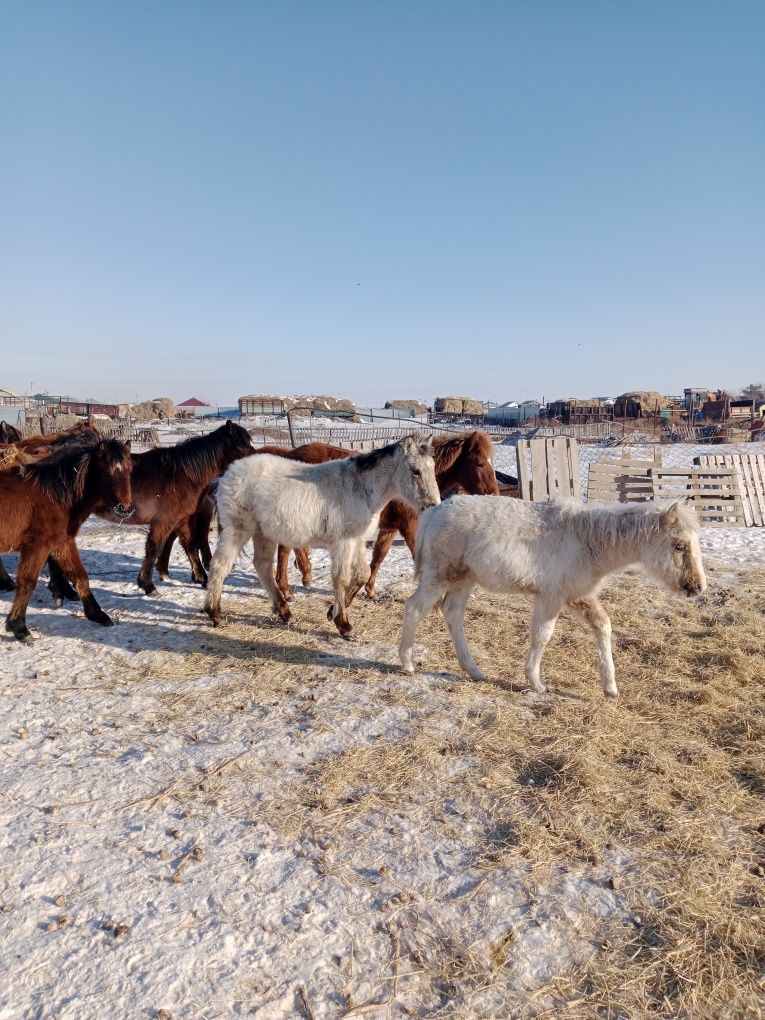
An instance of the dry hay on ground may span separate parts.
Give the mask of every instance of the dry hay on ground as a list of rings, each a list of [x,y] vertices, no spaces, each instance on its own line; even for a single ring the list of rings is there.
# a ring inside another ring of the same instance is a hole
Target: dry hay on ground
[[[371,874],[380,888],[379,939],[388,964],[364,984],[351,966],[344,978],[345,1016],[694,1018],[759,1017],[765,1015],[765,757],[765,575],[750,575],[692,601],[665,594],[635,575],[616,579],[603,597],[612,617],[620,700],[606,701],[599,690],[592,639],[574,618],[562,616],[542,666],[552,692],[541,699],[521,693],[529,604],[523,597],[479,596],[469,606],[467,631],[477,659],[492,680],[477,684],[461,679],[441,615],[432,613],[418,633],[426,675],[405,680],[397,675],[391,650],[398,640],[405,588],[398,587],[384,607],[360,601],[354,608],[360,650],[330,638],[324,597],[299,598],[294,626],[287,631],[268,621],[263,600],[253,596],[249,616],[235,615],[222,631],[207,630],[193,652],[162,671],[166,678],[210,675],[231,669],[231,682],[213,693],[167,694],[161,725],[177,726],[182,718],[279,702],[299,693],[307,716],[321,727],[321,703],[348,681],[369,693],[381,714],[394,707],[412,725],[373,742],[320,754],[258,807],[258,818],[314,851],[320,873],[350,889]],[[457,916],[449,929],[436,908],[443,891],[413,889],[396,869],[406,854],[403,824],[428,856],[430,831],[446,831],[464,846],[464,871],[482,875],[469,899],[485,888],[509,889],[511,877],[529,899],[512,928],[469,935]],[[515,970],[542,922],[536,911],[582,880],[614,894],[616,909],[568,914],[562,899],[563,946],[557,972],[535,987],[519,986]],[[208,783],[222,811],[237,816],[243,794],[263,780],[242,761],[218,770]]]

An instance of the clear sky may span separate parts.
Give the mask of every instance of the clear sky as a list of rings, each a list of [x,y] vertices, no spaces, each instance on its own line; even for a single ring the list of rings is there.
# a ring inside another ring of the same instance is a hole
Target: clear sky
[[[330,393],[366,402],[454,393],[495,400],[612,394],[636,387],[678,392],[690,384],[738,388],[765,375],[765,6],[760,0],[550,0],[355,2],[110,0],[0,1],[0,386],[118,399],[196,395],[222,405],[245,393]]]

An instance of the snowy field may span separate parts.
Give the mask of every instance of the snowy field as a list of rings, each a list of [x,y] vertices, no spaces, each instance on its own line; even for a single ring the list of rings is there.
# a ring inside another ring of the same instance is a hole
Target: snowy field
[[[517,863],[488,869],[482,861],[487,830],[502,844],[503,833],[462,781],[481,718],[496,708],[491,686],[463,684],[456,673],[397,674],[394,635],[411,581],[411,559],[398,543],[380,571],[381,601],[354,606],[360,641],[349,646],[323,620],[328,593],[327,560],[315,553],[315,591],[296,595],[294,626],[287,631],[271,621],[250,566],[242,559],[223,596],[230,625],[213,631],[199,612],[203,593],[186,582],[188,568],[175,553],[173,582],[162,584],[159,598],[146,598],[134,587],[145,531],[90,521],[78,541],[98,599],[117,625],[104,629],[85,621],[78,606],[54,610],[42,580],[28,612],[36,643],[28,648],[5,638],[2,647],[2,852],[0,863],[0,1018],[194,1017],[511,1016],[509,1001],[535,1001],[541,1013],[552,1007],[555,976],[571,964],[585,965],[591,950],[580,929],[587,922],[627,911],[623,895],[603,878],[620,866],[621,850],[607,850],[596,878],[581,868],[531,881]],[[709,529],[701,537],[713,587],[765,564],[765,531]],[[423,734],[445,748],[431,783],[395,781],[406,777],[407,749]],[[343,778],[331,764],[341,760],[372,780],[379,769],[390,770],[395,803],[368,796],[363,783],[340,796]],[[514,716],[533,724],[532,700],[521,688],[509,696]],[[376,620],[396,615],[387,641],[367,640]],[[508,652],[509,667],[519,678],[523,651]],[[314,828],[310,820],[313,802],[330,805]],[[495,984],[482,976],[501,957]]]

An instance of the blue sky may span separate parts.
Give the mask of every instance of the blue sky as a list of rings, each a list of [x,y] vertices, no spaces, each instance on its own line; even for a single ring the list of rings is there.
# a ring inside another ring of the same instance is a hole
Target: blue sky
[[[765,377],[765,5],[758,2],[536,0],[532,2],[161,2],[0,2],[0,342],[0,386],[124,399],[195,394],[224,405],[243,393],[332,393],[375,404],[388,398],[457,393],[490,399],[612,394],[634,387],[677,392],[687,385],[738,386]]]

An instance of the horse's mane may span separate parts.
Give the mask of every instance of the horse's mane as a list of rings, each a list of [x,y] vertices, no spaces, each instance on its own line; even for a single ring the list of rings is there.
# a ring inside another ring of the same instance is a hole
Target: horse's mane
[[[489,461],[493,461],[493,445],[489,436],[477,430],[473,432],[434,438],[433,443],[433,450],[436,474],[442,474],[449,470],[466,449],[483,453]]]
[[[230,432],[225,425],[206,435],[189,438],[171,447],[155,449],[134,456],[134,463],[149,464],[160,474],[174,476],[184,474],[194,483],[201,484],[210,478],[210,474],[219,474],[221,456],[231,450]],[[233,424],[234,429],[240,429],[249,442],[249,434],[239,426]]]
[[[368,453],[359,454],[352,458],[348,458],[354,463],[357,470],[361,472],[373,469],[382,461],[395,455],[401,443],[393,443],[373,450]]]
[[[572,527],[584,541],[596,540],[602,543],[618,544],[622,542],[647,537],[661,529],[663,514],[674,505],[682,528],[696,533],[700,528],[700,522],[691,504],[684,501],[653,502],[625,504],[603,507],[594,507],[572,501],[564,500],[554,504],[564,522],[571,522]]]
[[[83,498],[89,465],[96,448],[95,444],[87,441],[77,445],[68,444],[59,449],[54,449],[48,458],[18,467],[20,477],[33,483],[52,500],[69,509]],[[112,439],[100,441],[104,446],[106,464],[111,467],[121,462],[125,456],[125,446],[117,440]]]

